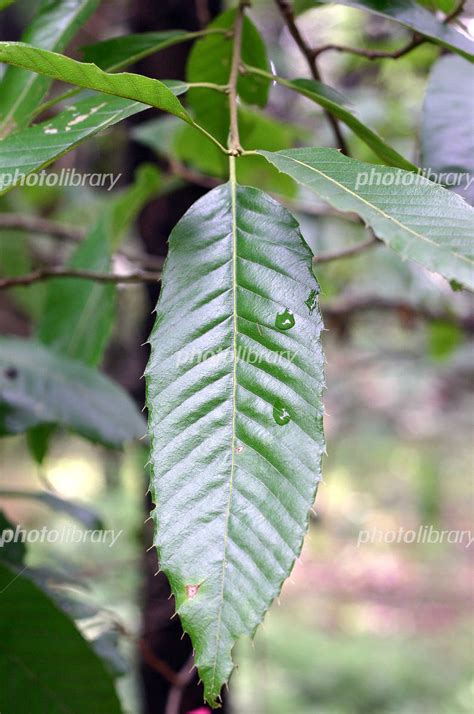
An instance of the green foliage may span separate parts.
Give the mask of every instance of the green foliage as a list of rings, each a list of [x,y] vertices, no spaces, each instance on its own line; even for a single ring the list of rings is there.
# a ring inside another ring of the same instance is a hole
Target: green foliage
[[[128,73],[108,74],[93,64],[79,62],[63,55],[45,50],[35,48],[25,43],[0,42],[0,60],[16,66],[25,68],[54,79],[64,81],[81,87],[143,103],[155,108],[164,110],[191,123],[191,119],[170,88],[158,80]]]
[[[126,393],[109,379],[79,362],[60,355],[32,340],[0,337],[0,435],[20,433],[32,427],[44,424],[61,425],[91,440],[112,447],[120,447],[123,443],[143,436],[144,423],[135,406]]]
[[[3,711],[14,711],[20,714],[61,714],[66,711],[76,714],[83,714],[87,711],[93,714],[118,714],[122,711],[111,678],[101,660],[91,649],[70,620],[35,584],[12,568],[0,563],[0,591],[2,595],[2,617],[0,621],[0,636],[2,643],[0,654],[0,705]],[[62,672],[58,677],[58,666]]]
[[[406,172],[356,161],[347,157],[332,149],[294,149],[275,153],[259,152],[282,171],[309,188],[340,211],[355,212],[373,229],[374,233],[404,258],[411,258],[429,269],[440,273],[449,279],[455,279],[470,289],[474,289],[474,252],[472,240],[474,224],[474,212],[462,199],[420,176],[411,175]],[[402,183],[405,177],[414,180]]]
[[[42,8],[23,35],[24,43],[45,49],[59,52],[63,51],[76,32],[97,8],[100,0],[54,0],[42,4]],[[48,78],[35,74],[37,68],[33,66],[33,73],[17,67],[9,67],[0,83],[0,139],[11,132],[27,126],[35,110],[49,89],[51,82]]]
[[[155,328],[151,338],[152,352],[146,374],[153,466],[152,491],[155,501],[156,541],[161,566],[170,581],[182,623],[194,642],[196,663],[210,704],[215,703],[233,668],[231,649],[241,634],[253,634],[270,603],[276,597],[301,548],[316,487],[324,445],[322,423],[323,356],[318,342],[322,326],[317,304],[318,287],[311,270],[311,256],[292,215],[260,191],[237,186],[235,181],[213,190],[191,208],[172,233]]]
[[[289,80],[272,75],[265,42],[242,4],[219,15],[204,31],[190,33],[180,30],[117,37],[83,47],[85,63],[60,54],[98,4],[97,0],[52,0],[44,3],[20,42],[0,42],[0,61],[9,64],[0,86],[0,193],[6,193],[26,175],[44,168],[91,137],[152,106],[173,116],[153,120],[130,132],[135,139],[154,149],[180,176],[210,186],[223,181],[191,207],[172,232],[146,376],[157,545],[161,567],[170,581],[183,627],[190,634],[207,701],[214,706],[233,669],[232,649],[242,635],[253,635],[300,553],[320,473],[324,441],[322,425],[323,361],[318,293],[311,253],[292,214],[259,189],[308,202],[308,189],[339,213],[352,213],[397,254],[445,277],[455,287],[473,288],[472,210],[460,197],[414,174],[418,167],[360,120],[341,94],[315,78]],[[0,337],[0,434],[26,433],[30,450],[38,464],[43,463],[52,434],[60,426],[112,448],[143,435],[145,423],[127,393],[97,371],[116,322],[117,289],[113,284],[66,278],[49,283],[44,304],[21,303],[37,320],[38,340]],[[120,712],[109,674],[67,618],[40,590],[16,571],[0,565],[3,658],[20,662],[8,684],[0,666],[0,710],[20,712]],[[375,13],[423,36],[426,41],[462,55],[442,57],[433,68],[426,97],[421,142],[423,163],[432,169],[473,172],[472,141],[465,124],[470,108],[467,88],[472,76],[473,42],[433,12],[453,12],[452,0],[435,2],[342,0],[339,4]],[[108,272],[133,220],[163,185],[156,169],[142,166],[135,183],[110,201],[68,261],[68,268]],[[274,91],[269,114],[263,114],[273,82],[319,105],[334,118],[340,145],[339,120],[387,166],[358,162],[331,148],[293,148],[311,142],[304,130],[289,123]],[[114,71],[172,45],[196,38],[187,63],[185,83]],[[428,331],[430,354],[436,360],[446,359],[460,343],[460,328],[440,319]],[[3,496],[33,498],[98,528],[96,515],[49,492],[11,492]],[[14,251],[7,249],[4,271],[7,278],[36,266],[23,240]],[[352,267],[328,276],[328,293],[334,294],[352,278]],[[360,712],[383,705],[379,689],[355,702]],[[38,125],[32,119],[78,93],[77,100]],[[66,95],[46,99],[53,79],[75,85]],[[25,552],[10,548],[0,553],[12,565],[21,566]],[[340,700],[341,712],[357,686],[349,676]],[[299,0],[296,11],[328,5],[329,1]],[[28,697],[27,675],[38,682],[34,700]],[[371,279],[387,292],[387,272]],[[63,677],[56,677],[58,661],[69,661]],[[435,492],[439,480],[426,478],[425,490]],[[101,646],[105,653],[114,649],[108,633]],[[424,513],[433,512],[428,495],[423,491]],[[33,648],[27,638],[32,628],[40,634]],[[305,44],[289,21],[291,33],[301,47]],[[187,109],[176,97],[187,92]],[[63,602],[61,606],[74,616],[74,606]],[[312,247],[322,237],[309,234]],[[306,47],[306,59],[317,77]],[[93,684],[93,697],[83,686]],[[322,221],[314,232],[325,232]]]
[[[193,47],[188,60],[186,74],[188,82],[208,82],[220,85],[228,84],[233,46],[231,37],[227,34],[213,34],[197,41]],[[225,95],[204,89],[189,91],[188,100],[198,122],[207,128],[222,143],[226,143],[229,129],[228,101]],[[241,56],[243,62],[263,70],[269,69],[265,46],[254,24],[246,16],[243,27]],[[241,75],[238,80],[238,93],[243,101],[261,107],[266,106],[270,84],[267,78],[253,78]],[[235,19],[235,10],[229,10],[221,15],[209,25],[210,29],[232,30]]]

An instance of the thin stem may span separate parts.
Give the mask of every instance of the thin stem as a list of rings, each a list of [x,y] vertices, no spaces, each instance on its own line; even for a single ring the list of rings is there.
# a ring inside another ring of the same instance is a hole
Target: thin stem
[[[318,255],[313,257],[313,263],[316,264],[325,263],[353,256],[379,244],[380,242],[376,236],[373,236],[364,241],[361,241],[353,245],[343,249],[329,253]]]
[[[138,271],[129,273],[125,275],[110,273],[102,273],[97,271],[73,269],[62,267],[53,267],[51,268],[42,268],[27,274],[4,279],[0,279],[0,290],[21,286],[29,286],[47,280],[59,278],[70,278],[91,280],[103,283],[127,284],[136,283],[154,283],[160,281],[161,277],[161,273]]]
[[[194,663],[194,657],[191,655],[177,675],[176,680],[171,687],[169,691],[165,712],[165,714],[179,714],[184,693],[187,686],[194,678],[196,674],[196,671]]]
[[[214,136],[198,123],[192,120],[191,125],[215,144],[221,151],[223,153],[227,155],[230,153],[228,149],[225,148]]]
[[[228,148],[230,153],[235,156],[242,154],[242,149],[240,142],[238,120],[237,85],[240,71],[242,36],[244,15],[245,9],[248,4],[245,0],[240,0],[237,10],[236,15],[233,32],[233,46],[231,66],[229,78],[229,102],[230,124]]]
[[[275,0],[277,5],[290,33],[306,60],[313,79],[317,81],[321,81],[321,77],[313,50],[310,46],[304,39],[297,27],[291,3],[286,0]],[[348,155],[348,148],[337,118],[332,115],[328,110],[324,110],[325,115],[331,126],[339,147],[344,154]]]

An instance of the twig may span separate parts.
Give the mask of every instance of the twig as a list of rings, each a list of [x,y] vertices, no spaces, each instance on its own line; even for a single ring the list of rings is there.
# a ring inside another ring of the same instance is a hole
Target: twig
[[[237,8],[235,21],[233,29],[233,45],[231,65],[229,80],[229,103],[230,123],[228,149],[231,155],[236,156],[242,154],[242,149],[240,142],[238,120],[237,85],[239,76],[241,61],[241,50],[244,13],[248,3],[246,0],[240,0]]]
[[[321,54],[332,50],[334,51],[350,53],[371,60],[381,59],[385,58],[390,59],[397,59],[407,54],[417,47],[427,41],[427,38],[414,34],[411,40],[406,44],[397,50],[392,51],[375,49],[373,50],[334,44],[326,44],[312,50],[312,54],[314,58],[318,58]]]
[[[368,249],[380,243],[380,240],[374,235],[365,241],[361,241],[353,245],[335,252],[327,253],[319,255],[313,257],[313,263],[316,264],[325,263],[355,255]]]
[[[193,679],[195,677],[196,671],[194,663],[194,657],[191,655],[177,675],[177,680],[171,687],[168,696],[165,712],[165,714],[179,714],[182,700],[186,687]]]
[[[314,51],[304,39],[297,27],[291,3],[286,0],[275,0],[276,3],[292,37],[307,61],[308,66],[312,76],[316,81],[321,81],[321,75],[320,75]],[[348,155],[348,148],[340,127],[338,120],[329,111],[324,110],[325,115],[331,125],[339,147],[344,154]]]
[[[463,315],[447,310],[438,310],[419,305],[415,305],[406,300],[395,298],[387,298],[377,295],[343,297],[320,306],[324,317],[337,323],[343,322],[363,312],[372,311],[393,312],[398,313],[408,318],[417,318],[429,321],[441,321],[457,325],[469,334],[474,334],[474,314]]]
[[[0,290],[21,286],[27,286],[50,279],[65,278],[70,278],[92,280],[103,283],[149,283],[158,282],[161,278],[161,273],[156,273],[140,271],[133,272],[123,275],[112,273],[104,273],[91,270],[85,270],[73,269],[62,267],[52,267],[39,269],[28,274],[2,279],[0,279]]]
[[[399,59],[430,39],[418,33],[414,33],[410,41],[398,49],[393,51],[383,50],[359,48],[335,44],[327,44],[313,49],[312,54],[313,58],[317,58],[321,54],[331,50],[341,52],[349,53],[363,57],[369,60],[384,59]],[[457,17],[462,11],[466,0],[461,0],[458,6],[450,13],[445,16],[442,23],[447,24]]]
[[[0,230],[19,230],[27,232],[43,234],[61,240],[77,243],[81,242],[87,236],[87,231],[70,225],[60,223],[56,221],[32,215],[24,215],[9,213],[0,213]],[[116,255],[121,255],[131,261],[138,263],[144,268],[160,270],[163,266],[163,258],[138,251],[124,248],[118,251]]]

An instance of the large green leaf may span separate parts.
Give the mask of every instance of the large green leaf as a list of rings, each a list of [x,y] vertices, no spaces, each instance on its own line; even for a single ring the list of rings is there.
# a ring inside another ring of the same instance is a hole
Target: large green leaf
[[[278,79],[279,83],[301,94],[326,109],[343,122],[358,136],[387,164],[411,171],[416,171],[417,167],[401,155],[378,135],[357,118],[351,111],[342,104],[336,93],[328,92],[330,88],[314,80],[308,79],[297,79],[290,81]]]
[[[156,537],[160,566],[170,581],[184,629],[190,634],[207,701],[214,705],[233,668],[231,650],[241,634],[253,635],[300,552],[318,480],[324,443],[322,421],[323,358],[320,341],[321,319],[318,307],[318,286],[311,269],[311,253],[301,237],[296,220],[279,204],[259,190],[238,186],[232,181],[211,191],[190,209],[171,234],[155,328],[151,337],[152,352],[146,372],[153,475],[151,488],[155,504]]]
[[[434,14],[413,0],[297,0],[295,6],[297,11],[303,11],[312,6],[318,6],[330,4],[339,4],[374,13],[383,17],[394,20],[408,28],[424,36],[431,41],[441,46],[451,50],[474,62],[474,42],[448,24],[444,23]]]
[[[471,183],[474,179],[474,92],[468,90],[474,86],[474,67],[462,58],[450,55],[440,58],[433,68],[429,81],[423,109],[421,137],[421,161],[423,166],[437,173],[444,173],[447,180],[453,182],[454,174],[464,174],[459,190],[460,195],[466,198],[470,204],[474,204],[474,187]],[[446,173],[452,173],[447,178]]]
[[[44,346],[31,340],[16,338],[0,337],[0,435],[18,433],[40,424],[54,424],[63,426],[91,440],[113,447],[121,447],[123,443],[142,436],[145,428],[142,417],[126,392],[104,375],[77,361],[61,356]]]
[[[134,114],[149,109],[145,104],[103,95],[92,95],[71,105],[52,119],[17,132],[0,142],[0,195],[21,182],[22,177],[45,167],[81,143],[104,129],[117,123]],[[178,95],[186,90],[186,86],[182,84],[172,85],[172,91]]]
[[[100,0],[52,0],[42,4],[41,9],[21,38],[26,43],[48,50],[63,51],[78,29],[95,10]],[[34,111],[47,92],[51,82],[47,77],[41,76],[17,67],[9,67],[0,83],[0,138],[14,130],[24,127],[28,124]]]
[[[191,124],[192,120],[171,89],[162,82],[138,74],[124,73],[113,74],[105,72],[94,64],[81,62],[57,53],[33,47],[27,43],[0,42],[0,61],[28,69],[43,75],[88,89],[105,93],[139,102],[175,115]]]
[[[88,63],[93,63],[104,70],[113,71],[138,61],[150,55],[166,48],[201,36],[203,32],[189,32],[182,30],[172,30],[160,32],[150,32],[116,37],[100,42],[82,47],[83,60]]]
[[[222,34],[211,34],[195,43],[189,55],[186,74],[188,82],[208,82],[221,85],[228,84],[230,72],[233,43],[231,35]],[[228,97],[211,90],[195,89],[189,92],[188,100],[195,113],[196,120],[223,143],[227,142],[229,126]],[[242,61],[263,70],[269,70],[269,64],[264,43],[256,27],[249,18],[245,16],[243,24],[241,50]],[[241,74],[238,80],[238,94],[244,102],[264,107],[267,101],[270,84],[268,78]],[[218,16],[209,26],[210,30],[222,29],[232,29],[235,19],[235,10],[229,10]]]
[[[100,714],[118,714],[122,711],[111,677],[102,661],[83,638],[70,618],[63,612],[30,580],[4,564],[0,564],[0,586],[2,615],[0,619],[0,711],[21,714]]]
[[[458,196],[416,174],[411,174],[400,169],[395,169],[359,162],[342,155],[336,149],[314,148],[302,148],[271,153],[263,151],[259,152],[278,168],[312,190],[338,210],[357,213],[373,230],[375,234],[403,257],[413,259],[430,270],[440,273],[450,280],[456,280],[466,287],[474,289],[474,210]]]
[[[46,303],[37,331],[39,339],[56,350],[59,354],[76,359],[90,365],[97,365],[101,361],[113,327],[115,314],[117,287],[112,284],[102,284],[95,281],[63,278],[49,284]],[[110,272],[112,254],[118,248],[128,229],[144,205],[159,188],[159,174],[153,166],[142,166],[133,185],[113,199],[105,209],[88,235],[75,251],[68,264],[71,268],[94,270],[100,272]]]

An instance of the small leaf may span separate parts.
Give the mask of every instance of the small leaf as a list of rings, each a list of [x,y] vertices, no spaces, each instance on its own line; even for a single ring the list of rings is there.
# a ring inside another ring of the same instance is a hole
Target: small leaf
[[[72,430],[88,439],[112,447],[121,447],[123,443],[142,436],[144,432],[144,421],[127,393],[104,375],[78,362],[59,355],[38,343],[27,339],[0,337],[0,435],[18,433],[40,424],[56,424]]]
[[[233,44],[231,37],[224,34],[210,34],[194,44],[189,56],[186,74],[187,82],[208,82],[225,86],[229,80]],[[213,90],[195,89],[189,91],[188,101],[194,111],[196,120],[223,143],[227,142],[229,126],[228,107],[228,97]],[[256,27],[249,18],[245,17],[243,25],[241,58],[244,63],[268,71],[269,64],[264,43]],[[242,74],[238,79],[238,94],[244,102],[262,107],[267,104],[270,82],[267,78]],[[231,9],[221,14],[209,25],[207,29],[232,29],[235,19],[235,10]]]
[[[116,37],[100,42],[82,47],[84,62],[93,63],[102,69],[111,72],[137,62],[148,56],[173,45],[191,40],[200,35],[200,32],[187,32],[183,30],[171,30],[160,32],[149,32]]]
[[[259,152],[278,168],[318,194],[321,198],[340,211],[357,213],[373,230],[375,234],[403,257],[414,260],[430,270],[440,273],[449,280],[454,279],[474,290],[474,245],[473,240],[474,210],[458,196],[416,174],[412,174],[402,170],[369,164],[350,159],[334,149],[318,148],[303,148],[286,150],[273,153],[263,151]]]
[[[206,699],[213,707],[233,668],[231,649],[242,634],[253,635],[300,552],[318,482],[324,443],[322,420],[323,358],[320,339],[322,324],[315,298],[311,311],[304,302],[319,289],[311,268],[311,253],[302,238],[296,221],[285,209],[261,191],[229,183],[210,191],[187,212],[172,232],[154,330],[151,337],[152,352],[146,372],[153,474],[151,488],[155,504],[156,537],[160,566],[171,583],[179,616],[194,645],[196,666],[204,683]],[[282,309],[292,313],[294,322],[292,329],[280,329],[275,320]]]
[[[53,0],[44,4],[22,37],[24,42],[46,50],[63,51],[71,39],[97,8],[100,0]],[[9,67],[0,83],[0,139],[15,130],[27,126],[33,113],[46,94],[51,84],[49,79],[16,67]]]
[[[26,432],[26,437],[28,449],[33,459],[38,465],[42,465],[47,454],[50,442],[55,430],[54,424],[41,424],[40,425],[33,427]]]
[[[474,58],[474,41],[465,36],[448,24],[444,23],[434,14],[413,0],[296,0],[295,6],[296,12],[302,12],[314,6],[339,4],[370,12],[385,18],[394,20],[411,30],[424,36],[429,40],[441,46],[459,54],[472,62]]]
[[[0,622],[0,710],[6,712],[27,712],[31,714],[85,714],[121,714],[121,707],[110,676],[101,660],[79,633],[71,619],[29,579],[4,564],[0,564],[0,588],[2,604],[2,615]]]
[[[173,114],[190,123],[191,119],[170,88],[158,80],[136,74],[124,73],[112,74],[105,72],[93,64],[79,62],[63,55],[33,47],[25,43],[0,42],[0,61],[28,69],[51,78],[89,89],[136,101],[167,112]],[[81,119],[77,118],[77,125],[87,118]]]
[[[450,55],[440,58],[432,69],[423,108],[421,136],[421,154],[423,166],[439,174],[441,173],[450,181],[461,179],[458,191],[472,206],[474,203],[474,135],[472,123],[469,119],[474,117],[474,92],[467,91],[468,87],[474,87],[474,66],[462,58]]]

